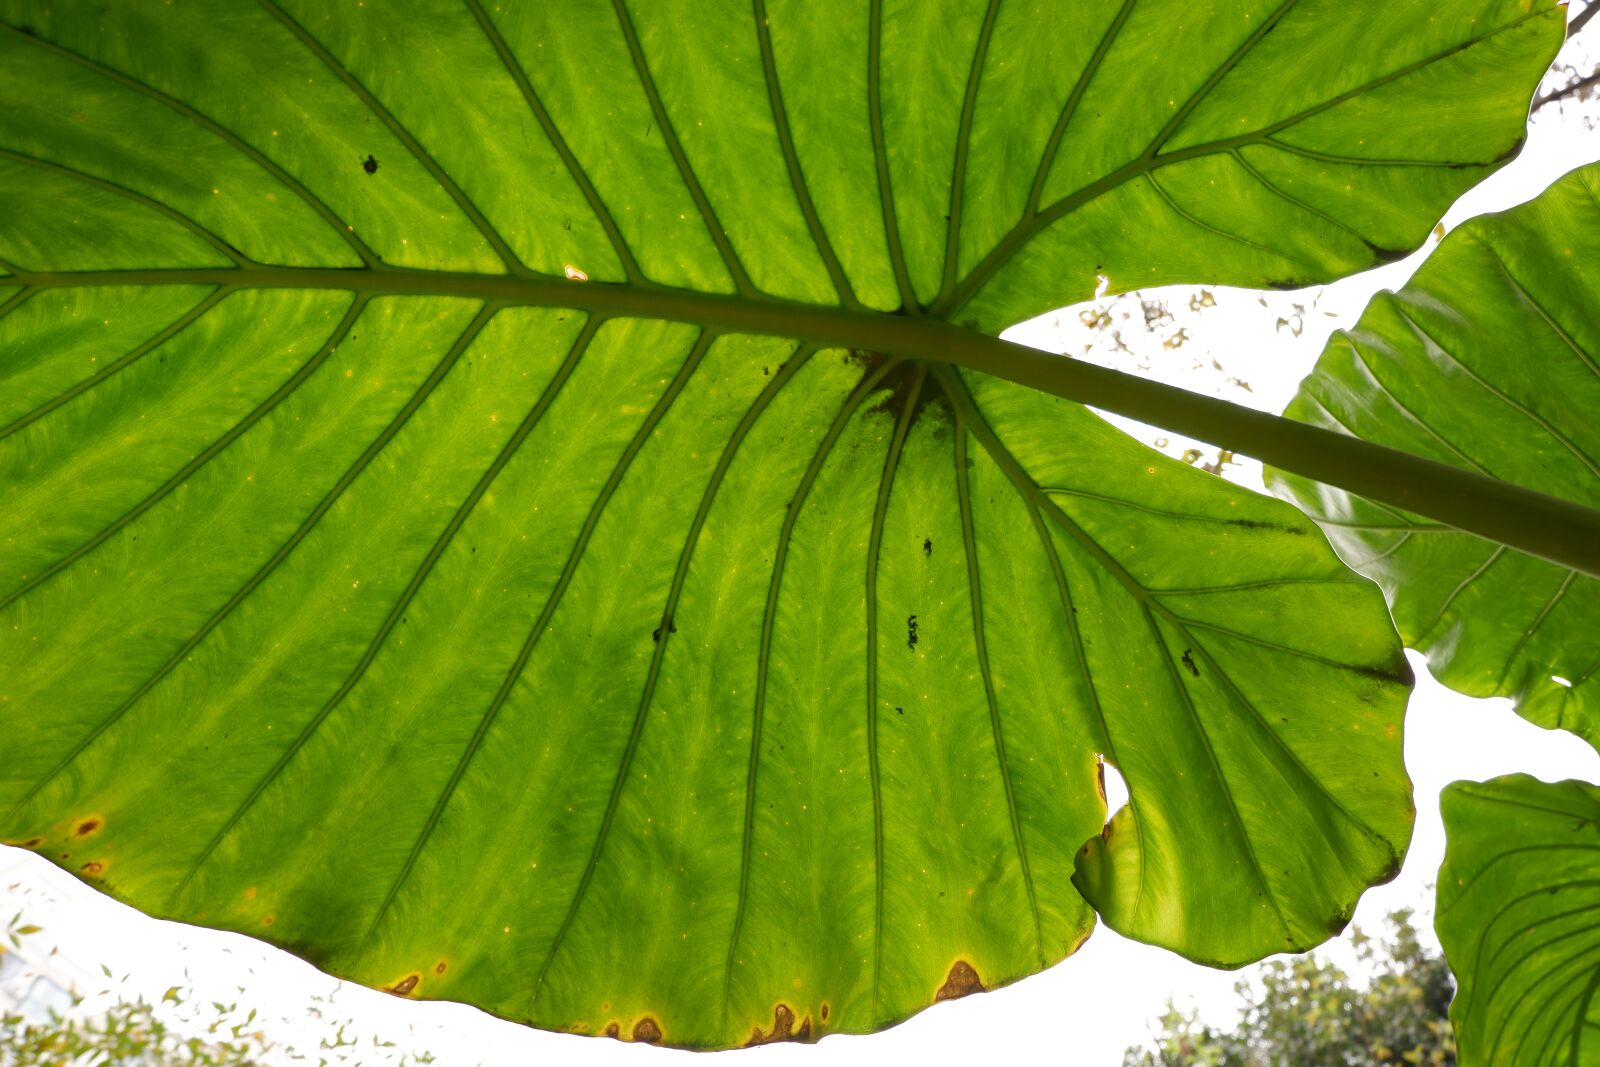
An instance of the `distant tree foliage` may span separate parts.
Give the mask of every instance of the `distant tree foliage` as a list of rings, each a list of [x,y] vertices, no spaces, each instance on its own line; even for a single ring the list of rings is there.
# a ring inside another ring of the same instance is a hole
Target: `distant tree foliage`
[[[155,1002],[129,992],[118,983],[88,994],[74,994],[68,1007],[41,1017],[22,1010],[0,1010],[0,1067],[264,1067],[268,1065],[313,1064],[322,1067],[425,1067],[435,1061],[431,1052],[402,1049],[397,1043],[373,1035],[364,1040],[352,1035],[355,1023],[327,1017],[319,1006],[308,1007],[304,1026],[294,1033],[268,1035],[273,1023],[236,1002],[209,1001],[184,987],[172,986]],[[0,930],[0,956],[21,949],[24,941],[42,932],[19,911]],[[103,964],[100,969],[109,983],[114,973]],[[324,996],[311,996],[312,1002],[325,1002]],[[316,1037],[316,1048],[302,1047]]]
[[[1259,986],[1243,980],[1235,987],[1244,1002],[1237,1028],[1225,1031],[1202,1022],[1194,1011],[1181,1012],[1171,1005],[1159,1021],[1152,1047],[1133,1047],[1126,1050],[1122,1067],[1276,1067],[1290,1063],[1302,1067],[1349,1067],[1383,1064],[1454,1067],[1455,1045],[1447,1010],[1455,986],[1443,957],[1420,942],[1408,908],[1389,914],[1386,934],[1373,938],[1356,929],[1351,939],[1369,981],[1362,983],[1337,966],[1310,954],[1266,963],[1261,969]]]

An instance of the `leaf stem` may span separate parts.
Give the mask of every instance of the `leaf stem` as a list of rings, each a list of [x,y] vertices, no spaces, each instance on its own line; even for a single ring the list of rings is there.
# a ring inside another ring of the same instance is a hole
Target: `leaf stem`
[[[252,267],[72,272],[15,272],[13,282],[30,287],[196,284],[270,288],[343,289],[371,294],[455,296],[515,305],[568,307],[593,313],[696,323],[722,331],[788,337],[819,346],[859,349],[969,368],[1247,454],[1275,467],[1367,497],[1593,576],[1600,576],[1600,511],[1476,473],[1349,436],[995,338],[924,316],[897,315],[805,304],[762,296],[728,296],[662,288],[574,282],[548,277],[436,272],[386,267],[368,269]]]

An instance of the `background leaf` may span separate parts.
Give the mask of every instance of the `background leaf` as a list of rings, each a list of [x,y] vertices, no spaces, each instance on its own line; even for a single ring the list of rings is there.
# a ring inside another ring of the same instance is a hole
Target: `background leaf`
[[[653,4],[331,8],[321,4],[114,6],[89,18],[11,1],[0,36],[0,270],[5,386],[0,414],[0,721],[11,747],[0,774],[0,832],[151,912],[248,932],[396,994],[459,999],[542,1026],[704,1047],[868,1029],[1058,961],[1088,936],[1092,904],[1119,930],[1223,966],[1317,943],[1343,925],[1361,888],[1393,874],[1411,828],[1399,722],[1410,677],[1376,588],[1346,572],[1303,515],[1142,449],[1082,409],[979,374],[882,354],[929,316],[989,330],[1092,292],[1183,279],[1296,284],[1361,268],[1419,242],[1446,203],[1516,149],[1532,85],[1560,39],[1559,8],[1486,0],[1449,9],[1286,0],[1275,5]],[[1104,829],[1097,756],[1122,768],[1132,800]]]
[[[1600,1052],[1594,1036],[1600,1024],[1600,929],[1595,922],[1595,890],[1600,880],[1600,787],[1574,781],[1551,784],[1514,774],[1483,783],[1457,782],[1446,788],[1440,799],[1449,844],[1439,880],[1436,928],[1460,987],[1451,1007],[1462,1067],[1484,1064],[1585,1065],[1596,1062]]]
[[[1592,507],[1600,505],[1600,322],[1593,313],[1600,282],[1600,165],[1573,171],[1529,204],[1468,222],[1447,237],[1403,290],[1378,296],[1353,330],[1336,336],[1288,409],[1290,416],[1457,465]],[[1277,472],[1271,484],[1316,516],[1348,560],[1384,585],[1405,643],[1424,651],[1440,681],[1472,696],[1511,696],[1521,713],[1539,725],[1565,727],[1600,745],[1600,652],[1593,637],[1600,624],[1600,581],[1343,492]]]

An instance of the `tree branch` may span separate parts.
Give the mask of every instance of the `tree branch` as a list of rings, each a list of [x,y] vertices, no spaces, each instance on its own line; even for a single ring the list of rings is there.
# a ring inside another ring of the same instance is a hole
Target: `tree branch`
[[[1554,90],[1535,99],[1530,112],[1535,112],[1550,104],[1577,94],[1590,87],[1600,84],[1600,68],[1584,77],[1559,90]],[[1600,10],[1600,0],[1597,0],[1597,4],[1585,12],[1586,16],[1589,12]]]
[[[1600,0],[1590,0],[1583,12],[1571,19],[1568,25],[1566,36],[1568,40],[1577,35],[1584,27],[1600,10]]]

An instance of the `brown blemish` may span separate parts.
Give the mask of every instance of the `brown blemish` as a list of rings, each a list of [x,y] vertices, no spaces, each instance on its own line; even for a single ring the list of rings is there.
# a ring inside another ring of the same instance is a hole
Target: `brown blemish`
[[[755,1027],[744,1047],[753,1047],[781,1041],[795,1040],[796,1036],[794,1029],[795,1015],[791,1008],[782,1002],[775,1005],[773,1025],[771,1032],[764,1032],[759,1025]],[[806,1030],[809,1031],[809,1017],[806,1023]]]
[[[443,975],[446,971],[448,966],[447,961],[440,960],[435,966],[434,970],[437,975]]]
[[[613,1021],[608,1023],[604,1030],[605,1036],[615,1039],[620,1039],[620,1026],[618,1022]]]
[[[81,870],[86,874],[90,876],[97,876],[104,870],[102,862],[92,861],[82,865]]]
[[[393,986],[386,989],[386,991],[398,996],[407,996],[415,990],[420,980],[420,975],[414,973],[405,977]]]
[[[275,923],[275,915],[269,914],[262,918],[262,925],[270,926]]]
[[[79,838],[87,836],[93,833],[102,826],[102,821],[98,818],[88,818],[79,823],[74,832],[74,836]]]
[[[258,894],[257,887],[251,886],[246,889],[244,893],[245,899],[252,900],[256,898]]]
[[[936,1001],[950,1000],[985,991],[978,973],[967,961],[958,959],[951,967],[944,985],[940,987],[935,996]]]
[[[898,363],[883,376],[875,390],[888,390],[882,399],[867,410],[867,414],[885,416],[896,421],[901,418],[908,403],[912,404],[910,419],[914,423],[930,405],[941,405],[946,402],[942,390],[924,375],[913,402],[912,391],[918,387],[919,370],[915,361],[906,360]],[[881,353],[867,353],[863,365],[869,375],[888,357]]]
[[[632,1032],[632,1041],[653,1044],[660,1042],[663,1037],[663,1033],[658,1023],[649,1016],[644,1016],[634,1026]]]
[[[22,848],[35,849],[44,843],[44,838],[36,836],[27,840],[22,843]]]
[[[825,1000],[820,1006],[819,1014],[821,1022],[826,1023],[828,1020],[830,1013],[830,1006]]]

